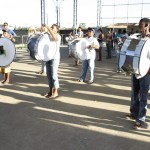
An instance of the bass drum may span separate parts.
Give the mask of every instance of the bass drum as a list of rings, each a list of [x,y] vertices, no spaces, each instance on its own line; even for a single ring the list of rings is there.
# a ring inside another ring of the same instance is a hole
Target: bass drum
[[[1,38],[0,39],[0,67],[6,67],[12,63],[15,58],[16,54],[16,49],[14,44],[10,39],[3,37]]]
[[[50,35],[48,33],[44,33],[42,34],[37,34],[29,38],[27,42],[27,47],[30,57],[36,60],[41,61],[48,61],[54,58],[55,55],[57,51],[56,45],[57,46],[55,42],[52,42]]]
[[[78,59],[82,60],[81,61],[85,60],[90,59],[91,55],[90,54],[89,48],[88,50],[87,48],[90,44],[88,41],[83,38],[78,38],[80,39],[75,39],[75,40],[71,42],[70,47],[70,54],[73,58]]]
[[[150,40],[149,38],[143,39],[135,38],[133,39],[126,39],[121,49],[120,54],[119,63],[119,67],[123,69],[123,70],[129,74],[134,73],[141,76],[142,77],[146,75],[150,67]]]
[[[76,39],[72,41],[69,45],[69,52],[70,56],[74,58],[75,59],[79,59],[79,58],[76,51],[76,44],[82,39]]]

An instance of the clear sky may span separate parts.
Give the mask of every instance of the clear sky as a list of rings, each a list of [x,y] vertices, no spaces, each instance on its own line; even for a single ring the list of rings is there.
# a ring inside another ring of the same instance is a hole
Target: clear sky
[[[101,23],[102,26],[120,22],[138,22],[141,16],[142,17],[150,17],[150,10],[149,12],[150,4],[150,0],[102,0],[101,15],[102,18]],[[40,26],[41,22],[41,0],[0,0],[1,5],[0,12],[0,24],[1,24],[6,21],[7,22],[11,25],[14,26],[21,27],[36,26]],[[78,24],[81,23],[85,23],[89,26],[96,26],[97,24],[97,0],[78,0]],[[60,11],[60,19],[61,27],[72,27],[73,23],[73,0],[65,0],[61,2]],[[57,19],[56,10],[56,0],[45,0],[46,4],[46,23],[50,25],[54,23],[56,23]],[[125,4],[123,5],[118,5],[114,7],[114,3],[117,4]],[[131,4],[135,3],[138,5],[124,5],[127,4]],[[142,2],[148,4],[141,5]]]

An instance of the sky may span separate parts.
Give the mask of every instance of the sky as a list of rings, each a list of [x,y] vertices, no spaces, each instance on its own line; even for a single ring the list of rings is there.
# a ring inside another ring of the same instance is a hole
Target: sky
[[[136,22],[135,23],[139,21],[140,17],[149,17],[150,19],[149,7],[150,9],[150,0],[101,0],[102,5],[101,6],[101,18],[102,18],[99,25],[104,26],[115,23],[125,23],[127,22],[132,23]],[[1,5],[0,14],[0,24],[3,24],[3,22],[8,22],[10,25],[18,27],[40,26],[41,24],[41,0],[0,0]],[[86,23],[87,26],[97,26],[97,0],[78,0],[78,25],[81,23]],[[73,25],[73,0],[60,0],[60,21],[61,27],[72,27]],[[45,8],[46,24],[50,25],[57,22],[56,5],[56,0],[45,0]],[[134,4],[136,3],[138,5],[125,5],[127,4]],[[121,5],[111,6],[115,4],[125,4]],[[141,5],[142,2],[147,4]]]

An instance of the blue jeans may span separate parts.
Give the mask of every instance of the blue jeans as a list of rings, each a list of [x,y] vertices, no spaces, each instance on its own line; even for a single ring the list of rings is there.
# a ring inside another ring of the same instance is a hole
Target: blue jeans
[[[117,65],[117,71],[121,71],[121,68],[119,66],[120,52],[116,52]]]
[[[145,122],[146,115],[147,109],[147,103],[148,95],[150,80],[150,74],[148,74],[143,77],[139,79],[136,78],[134,74],[133,74],[131,79],[132,83],[132,90],[130,110],[131,114],[136,118],[136,121],[140,123]]]
[[[88,60],[84,60],[82,63],[82,69],[80,79],[81,80],[85,81],[86,76],[88,68],[89,68],[90,74],[90,79],[89,80],[93,81],[94,79],[94,74],[95,60],[94,59],[90,59]]]
[[[56,88],[54,89],[59,88],[58,73],[58,68],[60,60],[58,59],[53,59],[51,60],[46,62],[46,68],[47,76],[48,80],[49,88]]]
[[[112,46],[111,41],[107,41],[106,43],[107,51],[107,58],[111,58],[111,54]]]
[[[46,66],[44,61],[42,61],[41,64],[41,71],[45,73],[46,73]]]

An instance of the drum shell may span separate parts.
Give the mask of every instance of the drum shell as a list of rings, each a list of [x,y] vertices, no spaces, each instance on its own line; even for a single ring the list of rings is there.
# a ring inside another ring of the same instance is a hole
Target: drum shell
[[[41,33],[43,34],[38,34],[30,38],[27,44],[27,47],[31,58],[35,59],[39,61],[48,61],[54,58],[56,54],[58,49],[57,50],[57,45],[55,41],[54,43],[51,37],[48,33]]]
[[[91,55],[90,54],[89,48],[88,50],[87,48],[90,44],[87,40],[83,38],[78,38],[80,39],[74,39],[76,40],[72,41],[70,45],[69,44],[70,56],[71,56],[76,59],[80,59],[81,61],[85,60],[90,59]]]
[[[150,40],[148,39],[136,39],[140,41],[135,45],[134,46],[135,48],[131,50],[129,47],[130,43],[134,40],[132,39],[126,39],[126,40],[123,45],[120,52],[119,61],[119,67],[123,69],[126,72],[130,74],[133,73],[141,76],[141,77],[146,75],[150,67],[150,58],[149,54],[150,48]]]
[[[27,42],[27,49],[31,58],[36,60],[35,56],[36,54],[35,47],[37,43],[37,40],[40,38],[41,34],[37,34],[34,36],[29,37],[28,41]]]
[[[72,41],[69,45],[69,52],[70,56],[74,58],[75,59],[79,59],[78,54],[77,56],[76,45],[81,39],[76,39]]]

